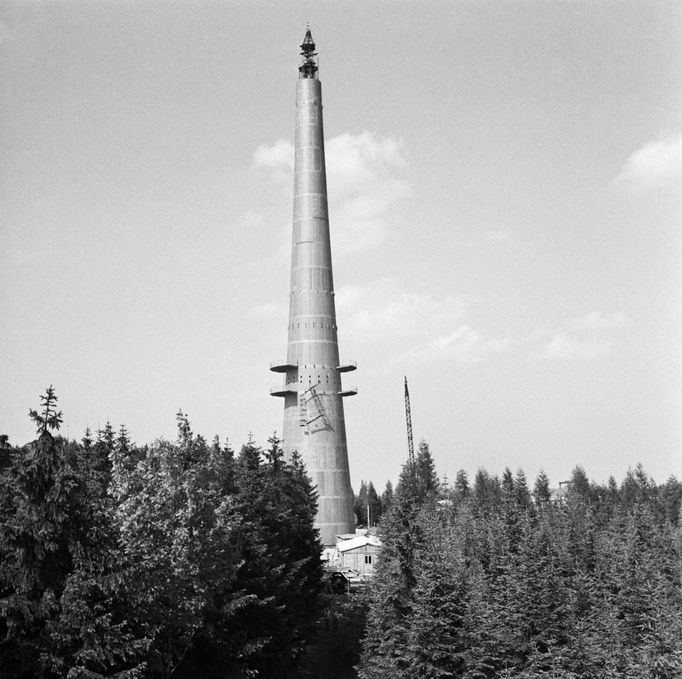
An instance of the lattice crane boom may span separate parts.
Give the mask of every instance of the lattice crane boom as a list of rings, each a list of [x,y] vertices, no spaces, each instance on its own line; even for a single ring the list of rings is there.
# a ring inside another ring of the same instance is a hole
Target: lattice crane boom
[[[410,401],[407,379],[405,375],[404,382],[404,388],[405,406],[406,420],[408,444],[408,462],[411,467],[414,465],[414,449],[411,414]]]

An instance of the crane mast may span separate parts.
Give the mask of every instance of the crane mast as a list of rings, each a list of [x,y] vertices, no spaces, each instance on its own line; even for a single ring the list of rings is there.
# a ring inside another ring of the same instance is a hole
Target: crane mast
[[[408,445],[408,463],[412,469],[414,463],[414,450],[412,426],[410,400],[407,379],[405,375],[404,382],[404,386],[405,408]]]

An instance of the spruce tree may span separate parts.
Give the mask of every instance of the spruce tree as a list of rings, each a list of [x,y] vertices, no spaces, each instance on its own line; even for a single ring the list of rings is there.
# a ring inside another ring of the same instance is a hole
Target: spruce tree
[[[382,551],[375,570],[374,585],[371,590],[367,624],[367,634],[363,641],[363,648],[358,673],[359,679],[377,679],[384,676],[409,677],[409,662],[405,655],[408,631],[406,619],[410,610],[412,591],[416,583],[415,562],[415,552],[420,542],[420,531],[417,519],[422,499],[414,467],[408,462],[403,467],[391,510],[384,519],[381,528]]]
[[[367,483],[363,480],[361,480],[360,488],[354,500],[354,509],[356,525],[362,527],[367,526],[368,487]]]
[[[377,525],[381,518],[382,514],[382,506],[373,483],[370,481],[367,486],[367,505],[369,509],[368,516],[369,514],[369,523],[368,527]]]
[[[439,491],[440,483],[436,471],[434,462],[427,442],[423,438],[419,443],[418,450],[415,461],[415,467],[417,486],[417,492],[419,497],[419,501],[423,503],[430,499],[434,499]]]
[[[0,491],[2,518],[0,525],[0,591],[3,595],[0,610],[0,632],[4,640],[0,645],[0,666],[7,678],[50,676],[54,666],[51,659],[53,646],[49,630],[59,616],[60,600],[71,572],[85,564],[91,565],[96,556],[100,531],[92,518],[98,511],[98,504],[92,501],[82,471],[77,466],[81,458],[66,448],[79,447],[53,435],[62,422],[62,414],[55,409],[57,398],[51,386],[41,400],[41,412],[30,409],[29,413],[36,425],[38,439],[11,455],[9,465],[0,472]]]
[[[521,509],[528,510],[532,510],[532,503],[530,491],[529,491],[525,474],[522,469],[518,469],[514,481],[514,495],[516,503]]]
[[[33,419],[37,426],[37,433],[40,435],[50,432],[47,430],[58,430],[63,421],[62,412],[56,410],[57,397],[51,384],[46,390],[46,394],[40,396],[42,413],[32,409],[28,410],[30,418]]]
[[[543,470],[541,470],[536,479],[533,492],[533,497],[538,507],[548,504],[551,500],[551,495],[549,478]]]
[[[503,473],[501,483],[501,496],[504,503],[511,506],[515,501],[515,487],[513,475],[509,467],[506,467]]]
[[[467,474],[465,470],[461,469],[457,472],[454,486],[455,496],[459,499],[465,499],[469,497],[470,493],[470,488]]]
[[[460,547],[463,538],[456,527],[448,524],[444,517],[426,511],[421,520],[425,540],[416,553],[419,566],[405,625],[407,629],[407,644],[404,650],[404,658],[407,676],[429,679],[439,679],[447,677],[460,677],[464,666],[465,639],[464,634],[464,615],[466,607],[466,570]]]
[[[394,495],[393,486],[390,480],[386,482],[385,488],[381,496],[381,512],[382,516],[387,515],[391,508],[393,503]]]

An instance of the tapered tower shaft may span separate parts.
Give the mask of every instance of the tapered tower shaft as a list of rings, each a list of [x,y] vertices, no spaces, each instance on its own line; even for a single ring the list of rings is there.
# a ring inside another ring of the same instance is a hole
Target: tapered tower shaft
[[[336,535],[350,532],[354,529],[353,500],[348,461],[343,403],[343,397],[356,393],[355,389],[342,390],[341,373],[355,369],[355,364],[342,365],[339,360],[328,214],[322,111],[321,84],[317,77],[315,45],[309,29],[301,46],[302,61],[296,92],[295,159],[292,249],[287,359],[285,363],[271,366],[271,370],[285,374],[283,387],[272,390],[273,395],[284,397],[283,447],[289,457],[295,450],[300,453],[318,493],[318,512],[316,522],[324,545],[335,545]]]

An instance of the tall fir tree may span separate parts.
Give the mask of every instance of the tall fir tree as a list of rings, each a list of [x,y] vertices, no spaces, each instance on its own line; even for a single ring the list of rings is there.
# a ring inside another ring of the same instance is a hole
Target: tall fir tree
[[[391,508],[393,503],[394,495],[393,485],[390,480],[386,482],[385,488],[381,496],[381,512],[382,516],[387,515]]]

